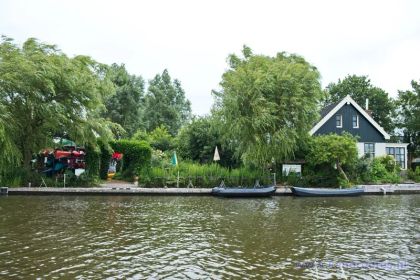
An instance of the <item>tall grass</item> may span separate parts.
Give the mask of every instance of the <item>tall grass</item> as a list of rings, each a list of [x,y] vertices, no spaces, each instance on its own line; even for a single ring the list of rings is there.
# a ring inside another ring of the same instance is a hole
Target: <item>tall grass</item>
[[[257,179],[261,185],[272,185],[272,175],[267,171],[253,169],[242,167],[243,168],[232,169],[224,168],[217,164],[212,164],[204,165],[184,162],[175,167],[164,168],[160,167],[153,167],[143,171],[139,176],[139,184],[145,187],[176,187],[179,173],[179,187],[198,187],[209,188],[218,186],[223,180],[226,186],[234,186],[253,187]]]

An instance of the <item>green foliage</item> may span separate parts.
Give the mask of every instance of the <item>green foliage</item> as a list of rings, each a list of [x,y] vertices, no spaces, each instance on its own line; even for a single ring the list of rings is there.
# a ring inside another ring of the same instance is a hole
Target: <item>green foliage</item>
[[[368,165],[367,172],[362,176],[362,180],[369,183],[400,183],[400,174],[398,166],[395,162],[392,157],[378,157],[371,160],[370,164]],[[394,161],[393,165],[391,161]]]
[[[87,146],[86,147],[86,154],[85,158],[86,166],[86,173],[93,177],[99,178],[100,172],[100,160],[101,152],[99,147],[97,146],[89,145]]]
[[[128,140],[124,140],[111,141],[111,146],[114,150],[118,152],[123,153],[122,168],[122,176],[126,178],[132,179],[133,177],[144,169],[150,166],[150,162],[151,158],[152,150],[150,146],[147,142],[142,141]]]
[[[62,174],[56,177],[48,177],[42,174],[32,171],[25,169],[27,168],[18,167],[16,168],[12,168],[4,171],[0,180],[0,186],[17,187],[27,187],[30,183],[31,187],[45,187],[45,185],[48,187],[64,187],[64,177]],[[89,187],[97,185],[98,181],[97,177],[92,177],[88,172],[82,173],[78,178],[70,171],[66,171],[66,187]]]
[[[145,141],[149,143],[151,142],[149,134],[144,130],[142,129],[138,129],[133,135],[131,138],[131,140],[141,141]]]
[[[344,80],[340,80],[336,83],[329,84],[326,89],[327,95],[323,105],[328,105],[342,100],[345,96],[349,95],[360,105],[364,107],[366,99],[369,99],[369,109],[372,113],[373,118],[387,131],[392,131],[395,126],[392,120],[395,114],[395,105],[393,101],[383,89],[373,86],[367,76],[348,75]]]
[[[311,148],[309,153],[307,159],[310,164],[315,165],[325,163],[329,163],[334,165],[338,162],[342,164],[356,163],[358,153],[357,152],[356,139],[347,133],[342,135],[333,134],[318,136],[311,138]]]
[[[107,77],[106,72],[106,67],[85,56],[68,57],[54,46],[41,43],[33,39],[28,39],[21,48],[14,44],[12,39],[3,37],[0,44],[0,102],[4,115],[13,116],[14,121],[8,126],[4,126],[6,136],[16,149],[9,150],[14,153],[18,151],[14,158],[22,158],[25,167],[29,169],[32,155],[50,144],[54,136],[64,136],[80,143],[94,143],[97,135],[101,135],[108,138],[112,138],[112,130],[119,127],[99,117],[100,110],[104,109],[103,100],[114,92],[114,87]]]
[[[348,182],[344,185],[348,184],[349,180],[343,168],[356,164],[358,155],[356,143],[356,139],[349,134],[345,133],[341,135],[334,134],[318,136],[311,138],[310,149],[306,159],[312,169],[316,171],[318,166],[326,165],[337,169],[343,180],[337,177],[338,183]]]
[[[389,155],[385,156],[376,158],[379,160],[382,165],[384,165],[387,172],[394,173],[394,172],[398,173],[402,170],[401,169],[400,165],[396,162],[394,157]]]
[[[408,178],[416,182],[420,182],[420,166],[417,166],[415,170],[416,171],[414,171],[410,169],[408,171]]]
[[[130,136],[139,128],[144,126],[142,119],[142,110],[144,110],[144,81],[141,76],[130,75],[125,68],[124,64],[118,65],[113,63],[108,70],[108,76],[113,83],[116,89],[116,94],[108,98],[105,102],[107,111],[103,113],[103,116],[111,120],[112,122],[120,124]]]
[[[1,182],[2,173],[10,169],[18,166],[21,159],[21,154],[14,142],[10,134],[9,135],[10,130],[13,130],[13,121],[11,117],[4,112],[6,111],[3,106],[2,107],[0,103],[0,152],[0,169],[0,180]],[[8,127],[8,129],[5,128]]]
[[[191,183],[195,187],[199,187],[210,188],[218,186],[221,182],[223,180],[227,186],[245,186],[252,187],[258,179],[261,185],[268,185],[272,184],[272,178],[269,172],[260,170],[245,168],[231,169],[225,168],[217,164],[203,165],[192,163],[182,162],[176,167],[163,168],[161,167],[154,167],[149,169],[145,169],[140,174],[139,184],[145,187],[176,187],[178,172],[180,177],[179,187],[187,187]]]
[[[177,151],[181,158],[188,159],[202,163],[211,163],[213,159],[215,147],[217,146],[221,159],[219,163],[223,166],[234,167],[239,165],[238,159],[234,155],[234,150],[224,138],[222,126],[218,124],[214,117],[199,117],[197,118],[193,118],[192,122],[181,129],[177,137]]]
[[[397,103],[399,115],[397,126],[403,130],[404,136],[404,142],[409,143],[408,150],[416,157],[420,157],[420,83],[415,81],[411,82],[412,87],[412,91],[399,91]]]
[[[299,56],[279,53],[274,57],[259,55],[253,55],[250,49],[245,47],[243,51],[244,59],[239,58],[235,55],[229,56],[230,68],[224,73],[220,84],[223,90],[219,92],[214,92],[216,99],[215,111],[226,124],[225,131],[229,133],[231,140],[238,147],[238,151],[246,164],[264,165],[273,159],[279,162],[292,156],[297,147],[297,140],[308,132],[317,114],[317,104],[321,95],[320,75],[316,68]]]
[[[106,180],[108,175],[108,171],[110,162],[113,152],[113,150],[109,143],[103,140],[104,139],[98,139],[98,144],[100,152],[99,169],[99,175],[101,179]]]
[[[191,104],[185,97],[184,89],[183,91],[180,81],[176,79],[173,82],[167,70],[164,70],[162,75],[156,75],[149,83],[148,91],[145,100],[146,106],[144,112],[144,119],[146,123],[145,125],[148,131],[151,131],[163,124],[167,128],[171,135],[176,135],[181,126],[187,122],[191,117]]]
[[[314,165],[308,164],[303,170],[303,178],[301,182],[302,186],[321,187],[335,187],[340,186],[340,183],[343,183],[339,176],[337,174],[337,170],[333,167],[331,163],[325,163]]]
[[[164,125],[160,125],[160,126],[155,128],[154,130],[149,133],[149,141],[151,145],[154,149],[157,149],[163,151],[167,151],[173,149],[174,145],[174,138],[168,131]]]
[[[161,150],[157,150],[153,149],[152,152],[151,163],[151,167],[156,167],[167,168],[171,167],[171,154],[168,152],[162,152]]]

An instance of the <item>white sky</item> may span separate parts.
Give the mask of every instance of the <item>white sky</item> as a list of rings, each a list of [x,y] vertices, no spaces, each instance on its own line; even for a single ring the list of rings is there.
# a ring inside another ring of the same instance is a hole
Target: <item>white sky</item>
[[[172,78],[178,78],[192,103],[193,113],[201,115],[208,113],[213,101],[210,90],[217,89],[222,75],[227,66],[226,59],[229,53],[240,53],[243,44],[250,46],[255,53],[270,55],[283,51],[301,55],[320,70],[324,87],[331,82],[336,82],[348,74],[369,75],[373,84],[386,90],[394,98],[398,89],[409,89],[411,79],[420,80],[420,1],[367,1],[322,1],[268,1],[264,0],[254,1],[201,1],[167,0],[134,1],[76,0],[68,1],[48,0],[0,0],[0,33],[13,38],[20,43],[31,37],[56,45],[70,56],[80,54],[89,55],[99,62],[108,63],[124,63],[131,74],[141,75],[147,81],[167,68]]]

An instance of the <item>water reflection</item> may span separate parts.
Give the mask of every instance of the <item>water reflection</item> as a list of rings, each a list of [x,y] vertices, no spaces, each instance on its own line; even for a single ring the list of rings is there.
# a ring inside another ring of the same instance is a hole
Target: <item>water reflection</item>
[[[420,273],[417,263],[419,254],[418,244],[419,232],[418,224],[420,196],[366,196],[355,198],[307,198],[277,197],[270,199],[221,199],[209,197],[150,197],[100,196],[81,197],[67,196],[10,196],[0,198],[0,279],[33,278],[125,278],[224,279],[228,278],[299,279],[329,278],[336,279],[415,279]]]

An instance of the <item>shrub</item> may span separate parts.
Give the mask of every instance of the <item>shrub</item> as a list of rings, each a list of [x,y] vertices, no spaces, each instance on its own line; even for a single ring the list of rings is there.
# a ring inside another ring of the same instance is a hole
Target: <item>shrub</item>
[[[401,170],[399,163],[398,165],[397,163],[393,156],[388,155],[386,156],[376,158],[384,165],[386,170],[389,172],[393,173],[394,172],[400,172]]]
[[[170,167],[171,157],[170,153],[166,152],[166,153],[160,150],[158,150],[152,149],[151,164],[152,167],[161,167],[166,168]]]
[[[164,125],[161,125],[149,133],[149,140],[153,148],[158,150],[165,151],[171,150],[174,146],[174,139],[173,137],[168,131]]]
[[[410,169],[408,171],[408,178],[416,182],[420,182],[420,166],[417,166],[415,170],[414,171]]]
[[[339,175],[330,163],[322,163],[324,164],[319,164],[315,166],[309,165],[304,168],[303,173],[303,177],[299,184],[302,185],[307,185],[313,187],[336,187],[340,185],[339,179]]]
[[[124,139],[111,142],[111,146],[114,150],[119,152],[123,154],[122,165],[122,176],[125,178],[133,179],[134,176],[138,174],[144,169],[150,166],[152,150],[149,144],[145,141],[125,140]]]
[[[362,182],[367,183],[398,183],[400,180],[400,167],[396,164],[394,159],[390,156],[386,156],[384,157],[378,157],[368,161],[368,166],[365,172],[360,174],[360,178]]]

